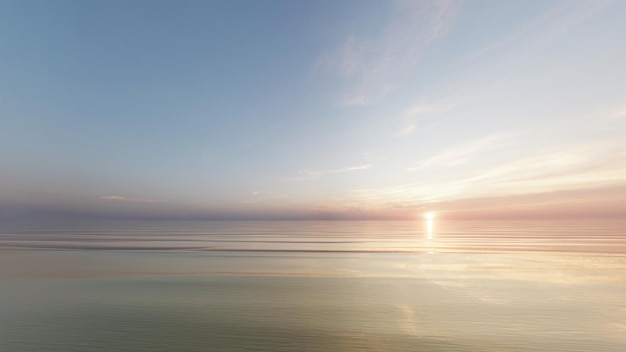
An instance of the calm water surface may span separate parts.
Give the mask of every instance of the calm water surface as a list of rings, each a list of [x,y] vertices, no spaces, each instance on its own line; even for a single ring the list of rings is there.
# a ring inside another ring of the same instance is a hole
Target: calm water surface
[[[0,351],[455,351],[626,351],[626,232],[624,223],[466,223],[436,224],[430,234],[424,222],[89,222],[81,223],[0,223]]]

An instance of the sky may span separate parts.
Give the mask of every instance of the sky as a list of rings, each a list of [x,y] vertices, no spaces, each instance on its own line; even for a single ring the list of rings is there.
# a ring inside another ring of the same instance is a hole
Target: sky
[[[416,219],[428,211],[450,219],[593,218],[626,218],[626,1],[502,1],[334,1],[65,1],[1,0],[0,11],[0,219],[41,216],[158,219]]]

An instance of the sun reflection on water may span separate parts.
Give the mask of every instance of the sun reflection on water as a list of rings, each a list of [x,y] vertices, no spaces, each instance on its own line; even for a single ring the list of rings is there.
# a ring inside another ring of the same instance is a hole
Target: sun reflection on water
[[[427,220],[426,227],[427,227],[426,232],[428,241],[433,239],[433,225],[434,213],[430,212],[428,213],[426,213],[425,216]]]

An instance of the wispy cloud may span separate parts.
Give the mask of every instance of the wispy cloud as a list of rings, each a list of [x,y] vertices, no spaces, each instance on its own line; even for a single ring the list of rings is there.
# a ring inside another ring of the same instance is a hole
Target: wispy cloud
[[[496,42],[487,44],[483,47],[467,55],[464,59],[480,63],[471,75],[458,80],[448,88],[448,92],[452,91],[453,95],[443,98],[428,99],[420,98],[414,105],[409,105],[397,115],[402,125],[393,136],[400,137],[411,136],[422,129],[427,128],[437,115],[443,115],[454,112],[461,105],[471,101],[483,102],[492,100],[494,95],[498,95],[504,87],[514,87],[527,78],[519,76],[519,67],[526,64],[531,58],[541,54],[544,49],[584,24],[591,18],[601,12],[607,10],[614,1],[608,0],[600,0],[596,2],[582,1],[564,1],[550,8],[525,25]],[[451,11],[455,11],[455,3],[449,3],[444,7]],[[449,20],[448,26],[453,25],[454,15]],[[621,118],[615,115],[615,119]],[[470,62],[469,67],[474,64]]]
[[[363,106],[368,105],[368,102],[364,95],[357,95],[359,96],[354,96],[341,101],[336,105],[340,106]]]
[[[354,166],[340,169],[326,170],[320,171],[302,170],[297,173],[300,175],[299,179],[314,179],[319,177],[323,175],[336,174],[368,169],[374,165],[372,164],[363,164],[365,165]]]
[[[548,46],[570,31],[581,25],[590,18],[607,9],[616,1],[613,0],[599,0],[595,1],[563,1],[501,40],[479,49],[468,55],[467,59],[482,59],[501,52],[509,52],[511,57],[507,60],[502,61],[505,64],[511,64],[511,61],[518,61],[524,58],[530,53],[540,48]]]
[[[403,127],[394,135],[397,137],[409,136],[419,130],[421,124],[426,124],[427,119],[434,117],[432,116],[443,114],[451,111],[457,107],[461,102],[461,100],[450,98],[431,101],[426,101],[422,100],[406,109],[400,113],[400,117]]]
[[[626,109],[623,109],[625,110],[615,112],[611,116],[610,114],[610,119],[616,120],[625,119],[626,119]]]
[[[351,101],[359,97],[364,97],[364,101],[368,101],[373,97],[383,96],[392,89],[402,74],[414,68],[431,44],[443,36],[449,29],[454,22],[459,6],[459,1],[442,0],[425,2],[419,1],[411,1],[395,2],[396,6],[386,26],[379,34],[372,37],[362,38],[353,35],[348,37],[336,52],[324,55],[317,63],[317,67],[325,66],[334,68],[341,76],[354,82],[354,91],[341,101]]]
[[[129,198],[120,196],[102,196],[99,198],[103,200],[120,201],[130,202],[149,203],[153,203],[160,202],[156,200],[146,199]]]
[[[501,134],[486,137],[467,143],[463,145],[447,149],[436,155],[422,161],[417,165],[408,169],[410,171],[415,171],[422,168],[436,166],[451,166],[463,164],[469,161],[477,154],[483,153],[502,145],[503,142],[511,136]]]
[[[544,193],[549,192],[606,187],[626,184],[626,166],[623,162],[626,152],[620,143],[608,142],[582,145],[569,145],[543,150],[534,155],[495,165],[479,172],[469,172],[454,178],[445,179],[427,180],[385,188],[353,190],[347,198],[356,203],[376,205],[381,207],[394,206],[415,206],[423,203],[449,201],[472,198]]]

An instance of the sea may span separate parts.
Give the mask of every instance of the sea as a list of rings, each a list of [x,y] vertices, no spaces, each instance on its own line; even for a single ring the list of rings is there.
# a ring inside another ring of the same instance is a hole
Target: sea
[[[612,221],[427,221],[422,219],[414,221],[160,221],[0,222],[0,352],[165,351],[355,351],[502,352],[511,351],[626,352],[626,222]]]

